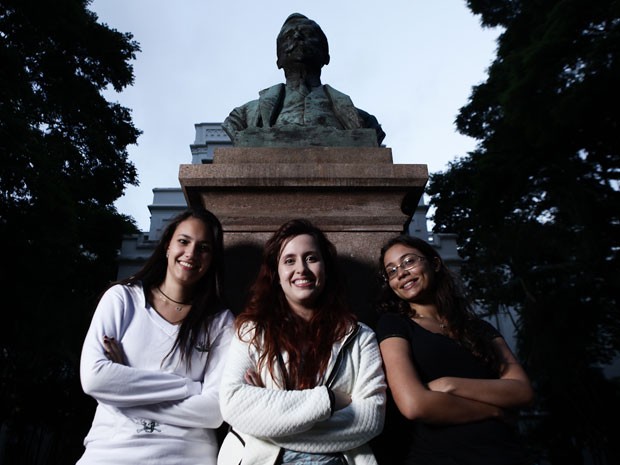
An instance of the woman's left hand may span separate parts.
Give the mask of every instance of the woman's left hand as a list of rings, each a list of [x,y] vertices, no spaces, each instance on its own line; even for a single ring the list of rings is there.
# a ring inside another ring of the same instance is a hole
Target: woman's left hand
[[[116,363],[126,365],[123,352],[120,343],[116,339],[112,337],[104,336],[103,341],[104,348],[106,357],[113,362]]]
[[[429,382],[427,385],[427,388],[432,391],[439,392],[447,393],[451,393],[454,391],[454,387],[453,378],[447,377],[442,377]]]
[[[264,385],[260,377],[256,371],[252,369],[248,369],[244,375],[244,379],[246,383],[257,387],[264,387]]]

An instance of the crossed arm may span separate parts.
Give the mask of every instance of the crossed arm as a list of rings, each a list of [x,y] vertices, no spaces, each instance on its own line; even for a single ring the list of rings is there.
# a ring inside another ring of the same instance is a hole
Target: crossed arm
[[[510,350],[503,338],[494,338],[493,345],[499,352],[503,361],[503,371],[499,379],[482,379],[447,377],[436,379],[425,385],[421,382],[413,363],[408,341],[400,337],[391,337],[383,340],[380,344],[387,380],[395,402],[400,411],[406,418],[434,424],[459,424],[493,418],[502,418],[506,409],[524,406],[532,402],[533,392],[527,375]]]
[[[129,366],[122,345],[119,340],[107,335],[118,335],[123,305],[122,298],[114,293],[109,293],[105,298],[106,310],[96,313],[86,338],[81,357],[81,380],[84,391],[100,402],[116,408],[129,417],[138,418],[146,418],[167,424],[186,427],[218,428],[222,421],[219,405],[219,380],[225,361],[224,355],[231,337],[232,314],[222,314],[212,328],[214,339],[205,369],[203,379],[194,381],[187,376],[160,370],[145,369]]]
[[[360,360],[358,369],[347,374],[355,379],[343,381],[343,386],[350,383],[350,389],[347,393],[338,387],[334,387],[335,407],[332,415],[328,390],[325,386],[302,390],[282,390],[272,386],[266,387],[255,371],[255,363],[249,355],[247,345],[235,338],[231,343],[227,367],[224,373],[220,397],[224,419],[238,431],[290,449],[326,453],[348,450],[360,446],[379,433],[383,425],[385,398],[385,384],[380,355],[374,335],[369,333],[362,338],[355,357]]]

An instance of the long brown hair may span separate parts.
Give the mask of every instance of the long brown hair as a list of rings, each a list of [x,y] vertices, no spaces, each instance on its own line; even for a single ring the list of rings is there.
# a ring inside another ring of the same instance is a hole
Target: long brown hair
[[[296,219],[283,224],[266,243],[263,251],[262,260],[258,275],[250,290],[248,301],[243,311],[235,320],[239,338],[247,337],[241,331],[245,323],[252,323],[248,326],[257,329],[249,342],[255,346],[260,354],[258,370],[266,366],[275,382],[285,389],[301,389],[313,387],[317,384],[317,379],[324,374],[330,357],[333,344],[344,337],[355,323],[356,318],[348,303],[338,269],[336,249],[321,230],[305,219]],[[278,271],[278,264],[282,248],[294,237],[305,234],[312,236],[316,241],[325,266],[325,287],[316,302],[314,314],[310,321],[304,321],[291,310],[279,282]],[[283,372],[284,380],[276,379],[276,365]],[[279,363],[284,353],[288,356],[288,364]]]
[[[189,312],[181,324],[177,337],[173,346],[167,356],[171,355],[175,350],[180,349],[181,357],[190,368],[192,352],[196,349],[206,352],[209,348],[209,325],[214,315],[220,311],[226,308],[223,295],[223,231],[220,221],[213,213],[202,207],[188,209],[173,218],[163,232],[160,240],[152,254],[140,270],[130,277],[117,282],[120,284],[131,285],[141,282],[146,298],[149,289],[161,285],[165,278],[167,269],[166,251],[178,225],[190,217],[198,219],[204,223],[212,238],[212,259],[208,270],[194,286],[194,295]]]
[[[381,272],[381,285],[377,308],[380,313],[399,313],[412,318],[416,313],[407,302],[398,297],[390,287],[388,278],[385,274],[384,259],[386,252],[395,245],[400,244],[416,249],[422,253],[429,263],[440,263],[439,267],[434,273],[434,300],[438,310],[439,316],[444,318],[448,323],[454,338],[474,355],[499,374],[500,370],[500,361],[498,355],[491,345],[490,341],[484,336],[479,323],[480,317],[476,314],[459,281],[452,271],[446,266],[439,254],[432,245],[422,239],[406,235],[400,235],[387,241],[381,249],[379,264]]]

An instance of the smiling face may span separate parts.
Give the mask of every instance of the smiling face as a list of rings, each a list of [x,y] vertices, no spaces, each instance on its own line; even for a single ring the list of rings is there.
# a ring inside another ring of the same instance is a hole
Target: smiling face
[[[323,291],[325,284],[325,265],[317,243],[313,236],[307,234],[303,234],[294,237],[283,245],[278,261],[278,273],[280,284],[288,303],[296,314],[307,320],[311,316],[313,309],[313,304]]]
[[[167,251],[167,274],[166,279],[172,279],[185,286],[190,286],[196,283],[208,270],[212,260],[212,241],[211,232],[207,227],[204,222],[197,218],[190,217],[178,224],[174,232],[169,244]]]
[[[432,302],[434,286],[435,271],[433,267],[439,265],[435,262],[431,262],[426,257],[422,260],[414,258],[409,264],[414,263],[413,267],[407,270],[407,258],[411,259],[412,256],[424,257],[423,253],[418,249],[402,244],[398,243],[389,248],[384,255],[383,263],[385,268],[397,267],[396,274],[389,279],[389,286],[396,294],[400,298],[410,303],[417,303],[424,304]]]

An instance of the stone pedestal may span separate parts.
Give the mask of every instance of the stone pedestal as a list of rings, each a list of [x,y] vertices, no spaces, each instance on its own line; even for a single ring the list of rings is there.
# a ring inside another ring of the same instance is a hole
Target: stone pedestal
[[[285,221],[295,218],[307,218],[324,230],[338,250],[341,264],[348,282],[352,302],[361,320],[372,320],[371,303],[375,289],[379,249],[386,239],[403,232],[418,203],[428,178],[427,165],[393,164],[391,149],[378,147],[308,147],[300,148],[232,147],[215,149],[213,164],[180,166],[179,179],[188,205],[203,205],[219,217],[224,229],[227,258],[227,292],[232,309],[238,311],[243,304],[246,289],[256,273],[263,243]]]

